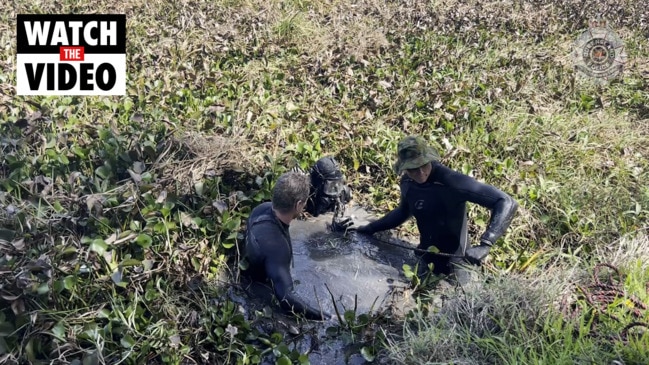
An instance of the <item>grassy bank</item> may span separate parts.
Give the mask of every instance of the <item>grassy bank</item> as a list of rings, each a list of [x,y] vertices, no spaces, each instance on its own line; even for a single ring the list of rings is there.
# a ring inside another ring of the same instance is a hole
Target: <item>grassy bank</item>
[[[404,326],[404,332],[389,339],[387,348],[391,358],[401,364],[646,364],[648,357],[646,315],[648,296],[649,268],[647,261],[649,240],[643,235],[635,239],[623,239],[615,248],[597,250],[599,260],[589,261],[574,259],[570,265],[555,252],[546,256],[552,263],[541,269],[530,269],[523,275],[518,273],[481,275],[476,286],[450,295],[444,307],[435,310],[425,304],[414,310]]]
[[[648,22],[642,1],[607,2],[455,1],[416,2],[344,1],[329,2],[232,0],[171,2],[131,0],[117,5],[110,2],[16,2],[0,11],[0,251],[0,360],[8,363],[93,361],[108,363],[259,363],[266,354],[283,364],[304,361],[304,354],[292,350],[291,339],[256,327],[260,314],[243,315],[225,293],[238,276],[239,249],[246,216],[254,205],[268,198],[274,179],[293,164],[306,167],[325,154],[335,154],[354,189],[356,200],[381,214],[398,204],[398,178],[390,171],[398,141],[407,134],[423,134],[443,152],[446,164],[512,194],[522,206],[508,233],[493,251],[486,270],[496,278],[493,289],[477,289],[473,297],[461,297],[438,319],[446,324],[437,327],[423,303],[416,332],[407,320],[404,334],[386,347],[385,356],[394,361],[488,363],[558,363],[598,360],[620,358],[634,364],[644,352],[609,336],[621,332],[618,323],[588,339],[589,323],[573,334],[563,315],[545,314],[552,297],[579,292],[570,282],[588,279],[596,263],[612,261],[621,236],[644,229],[649,211],[649,125],[649,75]],[[92,12],[127,13],[127,95],[123,97],[21,97],[15,95],[15,20],[18,13]],[[602,12],[625,43],[628,59],[623,78],[603,88],[577,79],[570,56],[573,42],[596,12]],[[481,303],[499,313],[519,312],[521,323],[493,326],[478,334],[451,320],[452,313],[463,313],[480,322],[486,314],[466,306]],[[639,284],[647,281],[647,269],[629,259],[618,262],[630,273],[624,290],[647,299]],[[471,234],[475,239],[487,225],[488,211],[471,206]],[[404,238],[417,233],[412,221],[398,231]],[[439,350],[423,344],[429,341],[448,341]],[[638,240],[638,256],[646,255],[646,241]],[[463,342],[471,343],[466,353],[451,349]],[[561,353],[553,343],[574,343]],[[367,346],[380,351],[380,341],[369,340]],[[439,328],[448,329],[454,336],[440,337]],[[576,319],[590,320],[582,311]],[[418,354],[407,361],[410,349]]]

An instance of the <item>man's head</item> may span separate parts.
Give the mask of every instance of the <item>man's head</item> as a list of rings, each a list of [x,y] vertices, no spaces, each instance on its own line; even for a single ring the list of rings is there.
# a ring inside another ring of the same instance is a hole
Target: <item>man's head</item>
[[[296,218],[301,213],[306,205],[307,200],[309,196],[310,185],[309,176],[295,172],[288,172],[281,175],[278,179],[273,189],[272,204],[274,209],[283,214],[289,214]]]
[[[311,170],[310,176],[311,180],[311,197],[307,209],[309,213],[315,216],[328,212],[333,212],[338,202],[345,204],[351,199],[351,194],[350,190],[345,184],[345,180],[337,162],[330,156],[326,156],[317,161]]]
[[[433,147],[429,146],[425,140],[419,136],[409,136],[401,140],[398,146],[398,159],[394,165],[394,169],[397,174],[401,174],[405,170],[410,178],[421,184],[427,180],[432,170],[431,162],[440,160],[439,154]]]

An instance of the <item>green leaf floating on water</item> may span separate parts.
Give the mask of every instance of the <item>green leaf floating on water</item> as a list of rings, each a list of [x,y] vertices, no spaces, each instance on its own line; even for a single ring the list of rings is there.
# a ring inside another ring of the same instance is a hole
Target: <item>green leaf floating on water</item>
[[[411,278],[414,274],[410,265],[406,264],[405,263],[402,267],[404,272],[404,274],[407,278]]]
[[[372,354],[372,350],[371,349],[367,347],[363,347],[361,350],[361,354],[365,360],[369,362],[373,362],[375,358],[374,354]]]
[[[308,356],[305,354],[301,354],[298,359],[300,365],[310,365],[310,362]]]
[[[292,365],[292,363],[290,359],[285,355],[283,355],[277,360],[276,364],[279,365]]]
[[[347,323],[353,323],[355,320],[355,312],[352,310],[346,310],[344,314],[344,318]]]

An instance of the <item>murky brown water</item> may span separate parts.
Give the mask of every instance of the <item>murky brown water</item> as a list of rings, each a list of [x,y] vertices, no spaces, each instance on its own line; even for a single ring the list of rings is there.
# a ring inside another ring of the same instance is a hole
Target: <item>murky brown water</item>
[[[307,220],[296,220],[291,223],[290,230],[293,244],[294,262],[291,272],[295,283],[295,290],[305,301],[330,313],[335,314],[331,293],[341,316],[347,310],[356,310],[357,315],[391,308],[392,313],[405,313],[412,303],[408,295],[409,285],[402,272],[403,263],[414,266],[415,258],[413,251],[379,242],[371,237],[350,232],[346,234],[327,231],[327,223],[331,222],[331,213]],[[344,336],[327,336],[326,331],[328,327],[337,325],[339,321],[298,323],[292,318],[275,312],[272,323],[266,323],[267,330],[289,333],[298,331],[294,344],[301,352],[310,351],[309,357],[312,364],[332,365],[365,364],[363,358]],[[359,207],[351,207],[346,210],[346,216],[352,215],[357,225],[365,224],[371,215]]]
[[[415,260],[412,251],[388,245],[374,240],[370,237],[351,232],[346,234],[327,231],[326,225],[332,219],[330,214],[308,220],[291,222],[290,233],[293,241],[294,265],[291,270],[296,284],[296,291],[310,303],[316,306],[320,304],[324,310],[333,314],[334,308],[328,288],[334,296],[338,310],[353,309],[355,305],[360,313],[392,306],[399,305],[399,299],[392,295],[393,289],[406,286],[406,280],[402,273],[402,267],[404,263],[412,264]],[[368,214],[360,208],[349,209],[346,213],[354,216],[358,226],[367,223]]]

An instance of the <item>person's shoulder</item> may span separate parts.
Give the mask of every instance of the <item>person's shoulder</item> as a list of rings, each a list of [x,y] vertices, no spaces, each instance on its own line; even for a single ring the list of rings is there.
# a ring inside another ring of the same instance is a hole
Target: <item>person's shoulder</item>
[[[400,180],[399,185],[403,187],[403,186],[411,184],[415,181],[406,174],[405,173],[401,176]]]
[[[264,202],[258,205],[252,209],[251,213],[255,212],[256,213],[264,212],[272,209],[272,202],[268,201],[269,202]]]
[[[435,162],[433,169],[433,175],[434,181],[445,185],[452,185],[456,182],[473,179],[471,177],[456,170],[439,162]]]
[[[255,223],[261,221],[269,220],[270,216],[272,212],[272,202],[265,202],[260,204],[253,208],[249,216],[250,223]]]
[[[399,186],[401,193],[402,198],[405,198],[409,189],[412,185],[414,182],[414,180],[410,178],[407,174],[403,174],[400,179]]]

